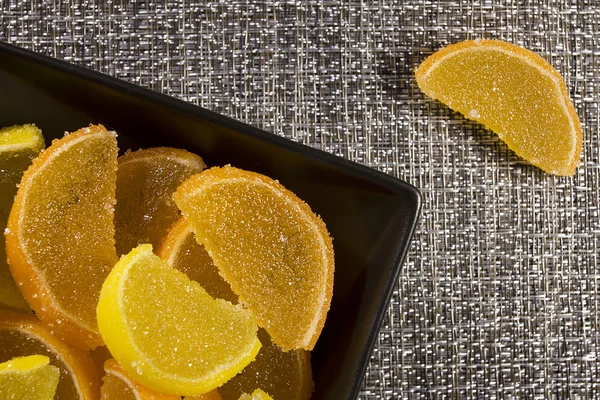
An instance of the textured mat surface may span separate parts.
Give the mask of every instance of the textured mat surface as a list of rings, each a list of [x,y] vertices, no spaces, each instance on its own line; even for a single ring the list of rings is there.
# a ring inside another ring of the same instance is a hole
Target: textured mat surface
[[[304,1],[260,2],[233,0],[208,2],[100,1],[0,1],[0,40],[73,62],[203,106],[292,139],[356,161],[404,179],[419,187],[424,195],[423,219],[395,292],[364,381],[360,399],[527,398],[600,398],[600,262],[600,4],[596,1],[370,1]],[[426,98],[417,88],[412,71],[426,56],[447,43],[479,37],[504,39],[538,52],[563,74],[584,127],[583,161],[574,178],[555,178],[522,162],[490,132]]]

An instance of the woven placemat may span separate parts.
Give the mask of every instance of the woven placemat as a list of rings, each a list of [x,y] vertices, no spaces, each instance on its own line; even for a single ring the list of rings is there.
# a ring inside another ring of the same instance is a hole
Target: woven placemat
[[[361,390],[361,399],[526,398],[600,398],[600,294],[600,214],[600,4],[596,1],[336,1],[332,0],[264,2],[232,0],[208,2],[100,1],[0,1],[0,40],[73,62],[203,106],[311,146],[317,147],[407,180],[422,190],[424,197],[422,221],[397,285]],[[412,71],[425,57],[446,44],[477,37],[504,39],[538,52],[563,74],[585,130],[582,165],[573,179],[550,176],[520,160],[490,132],[426,98],[417,88]]]

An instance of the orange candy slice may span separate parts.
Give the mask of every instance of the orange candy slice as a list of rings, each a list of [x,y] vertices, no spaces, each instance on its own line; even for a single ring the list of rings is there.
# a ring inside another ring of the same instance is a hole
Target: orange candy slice
[[[272,342],[266,330],[259,329],[258,334],[262,346],[255,360],[246,367],[243,371],[221,386],[218,390],[224,400],[236,400],[244,393],[250,393],[257,387],[263,388],[276,399],[297,400],[305,400],[309,399],[313,389],[312,374],[310,362],[310,352],[303,350],[294,350],[287,352],[282,352],[280,348]],[[229,285],[219,274],[217,268],[203,246],[196,242],[191,228],[184,218],[180,218],[169,231],[157,253],[162,258],[171,266],[184,273],[191,279],[199,283],[211,296],[237,303],[237,297],[231,290]]]
[[[60,371],[60,377],[57,388],[56,395],[57,399],[97,400],[99,396],[100,386],[100,380],[93,362],[88,352],[72,348],[58,338],[33,315],[15,313],[7,311],[0,311],[0,362],[7,361],[15,357],[21,357],[31,355],[43,355],[49,357],[51,365],[58,367]]]
[[[548,62],[535,53],[515,45],[496,40],[478,40],[465,41],[448,46],[436,52],[425,60],[416,70],[416,80],[421,90],[430,97],[438,100],[469,118],[482,123],[499,135],[509,148],[532,164],[552,174],[569,176],[573,175],[581,157],[582,145],[582,128],[562,77]]]
[[[101,400],[181,400],[181,396],[169,395],[159,393],[151,390],[141,385],[129,377],[129,376],[114,359],[108,359],[104,365],[105,375],[103,379],[103,384],[101,388]]]
[[[118,158],[118,163],[115,216],[115,234],[117,253],[121,255],[127,253],[139,244],[148,243],[156,247],[167,229],[179,216],[179,211],[172,199],[172,194],[180,184],[192,175],[201,171],[206,167],[203,160],[198,156],[184,150],[164,147],[146,149],[128,153]]]
[[[96,323],[95,310],[102,284],[117,259],[114,244],[113,209],[115,202],[115,192],[117,161],[117,146],[115,134],[98,125],[82,129],[53,142],[51,146],[40,154],[23,176],[8,222],[6,238],[6,248],[11,272],[20,285],[23,295],[39,317],[59,336],[71,345],[84,349],[92,348],[102,344]]]
[[[212,168],[194,176],[182,184],[174,195],[175,201],[196,235],[196,239],[205,247],[221,274],[239,297],[240,301],[255,314],[260,326],[266,329],[275,343],[285,351],[302,348],[310,350],[314,347],[324,324],[332,296],[334,261],[332,241],[322,220],[312,212],[309,206],[277,182],[263,175],[227,166],[223,168]]]

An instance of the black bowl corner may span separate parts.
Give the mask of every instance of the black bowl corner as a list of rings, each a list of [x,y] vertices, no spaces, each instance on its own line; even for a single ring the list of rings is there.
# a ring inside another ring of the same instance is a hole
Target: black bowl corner
[[[35,123],[42,129],[47,140],[62,136],[64,131],[72,131],[92,123],[101,123],[119,132],[119,142],[122,149],[156,146],[181,147],[201,155],[209,165],[229,164],[265,174],[277,179],[303,199],[322,217],[334,239],[336,266],[333,301],[324,330],[312,355],[315,390],[313,399],[351,399],[357,397],[369,358],[416,225],[421,206],[420,192],[411,185],[376,171],[274,135],[199,107],[136,86],[108,76],[0,42],[0,87],[3,94],[0,98],[0,126],[24,123]]]

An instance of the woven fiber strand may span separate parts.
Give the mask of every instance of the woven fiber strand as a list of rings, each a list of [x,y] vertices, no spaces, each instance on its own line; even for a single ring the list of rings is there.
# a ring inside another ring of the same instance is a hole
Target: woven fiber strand
[[[360,399],[533,398],[600,398],[600,264],[600,153],[600,4],[596,1],[391,1],[284,1],[276,3],[232,0],[209,2],[97,1],[0,1],[0,40],[82,65],[188,101],[407,180],[422,190],[425,199],[422,220],[393,297],[362,387]],[[503,39],[538,52],[563,74],[584,128],[583,162],[573,179],[550,176],[520,160],[489,131],[425,97],[416,86],[412,71],[425,57],[446,44],[479,37]]]

